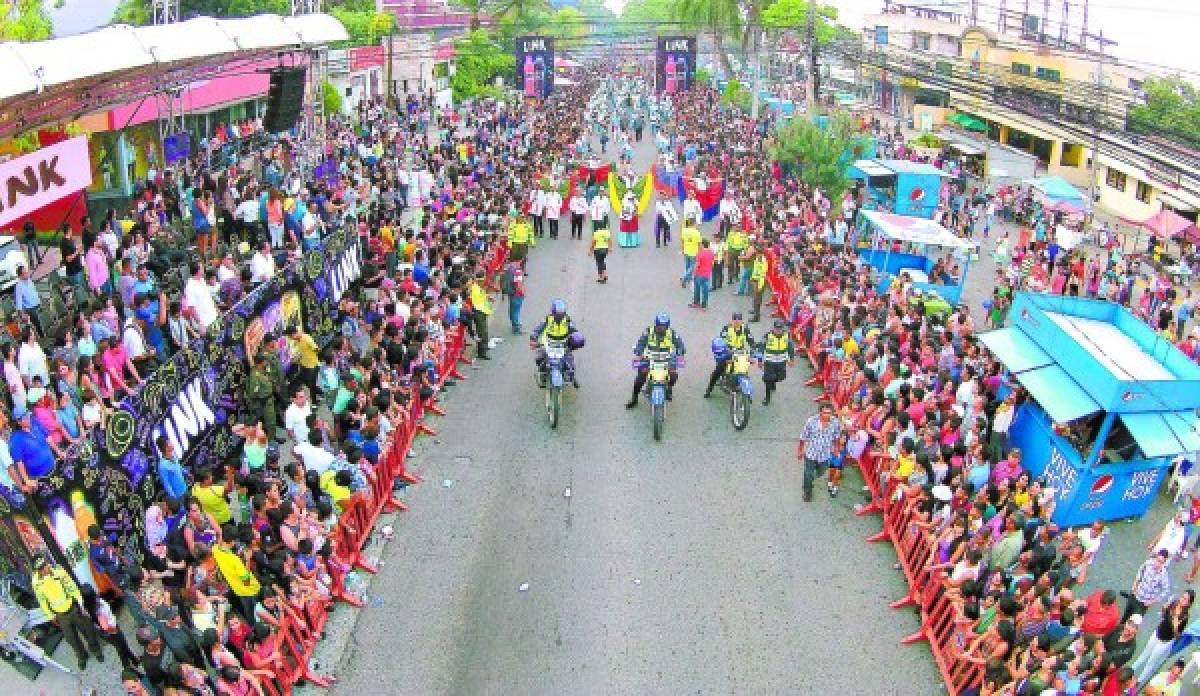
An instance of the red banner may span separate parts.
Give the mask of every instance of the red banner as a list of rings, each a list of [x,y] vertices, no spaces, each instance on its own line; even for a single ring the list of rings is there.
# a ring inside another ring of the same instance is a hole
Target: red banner
[[[383,46],[366,46],[364,47],[357,47],[349,49],[349,64],[351,72],[366,70],[373,67],[381,67],[385,61],[385,51]]]

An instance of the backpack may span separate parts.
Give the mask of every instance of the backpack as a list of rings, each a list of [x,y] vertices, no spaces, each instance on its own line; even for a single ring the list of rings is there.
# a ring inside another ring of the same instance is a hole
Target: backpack
[[[510,296],[515,295],[515,270],[511,265],[505,272],[503,277],[501,290],[503,295]]]

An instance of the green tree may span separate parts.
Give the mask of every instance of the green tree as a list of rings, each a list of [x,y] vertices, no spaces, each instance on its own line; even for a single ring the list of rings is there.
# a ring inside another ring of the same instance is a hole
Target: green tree
[[[484,96],[499,96],[503,92],[493,86],[496,76],[502,76],[511,82],[515,74],[515,59],[512,53],[499,45],[486,30],[481,29],[470,32],[455,42],[455,70],[450,80],[455,100]]]
[[[673,0],[670,5],[670,17],[684,28],[707,33],[712,37],[721,69],[728,80],[735,76],[726,42],[741,36],[743,27],[743,8],[740,0]]]
[[[7,41],[37,41],[50,38],[54,30],[48,13],[42,0],[9,0],[7,10],[0,18],[0,39]]]
[[[805,29],[807,25],[810,5],[808,0],[776,0],[762,12],[762,23],[764,27],[778,29]],[[830,5],[817,5],[817,9],[814,30],[818,45],[825,46],[840,38],[855,37],[855,32],[837,23],[838,15],[837,7]]]
[[[326,116],[342,113],[344,105],[344,99],[340,90],[327,79],[322,84],[322,97],[323,105]]]
[[[336,7],[330,12],[334,17],[341,21],[350,37],[346,45],[373,45],[378,43],[381,37],[386,36],[392,31],[395,25],[395,15],[389,12],[359,11]]]
[[[616,19],[616,32],[622,34],[652,33],[673,20],[671,3],[664,0],[631,0],[625,4],[621,13]]]
[[[786,167],[798,172],[800,178],[811,186],[818,187],[835,206],[839,205],[848,183],[845,171],[848,164],[868,141],[860,132],[853,118],[841,111],[830,115],[827,124],[822,126],[803,116],[796,116],[778,128],[768,146],[769,155]]]
[[[556,48],[570,49],[581,46],[584,38],[588,36],[589,30],[583,16],[578,9],[569,6],[561,8],[554,13],[549,28],[549,35],[556,39]]]
[[[1176,76],[1163,79],[1149,79],[1144,84],[1145,102],[1132,107],[1129,112],[1129,129],[1135,133],[1147,135],[1159,135],[1194,148],[1200,148],[1200,89]]]

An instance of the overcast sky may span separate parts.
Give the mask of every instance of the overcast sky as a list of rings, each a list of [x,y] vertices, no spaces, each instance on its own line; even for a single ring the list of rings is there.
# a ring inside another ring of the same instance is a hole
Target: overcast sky
[[[1091,0],[1089,8],[1089,32],[1097,34],[1102,28],[1106,36],[1118,41],[1117,47],[1109,50],[1122,58],[1165,65],[1193,73],[1185,76],[1200,84],[1200,51],[1196,44],[1196,30],[1200,25],[1200,3],[1195,0]],[[883,6],[882,0],[816,0],[839,7],[841,22],[855,29],[862,29],[864,15],[880,12]],[[1076,38],[1082,18],[1082,0],[1072,0],[1067,26],[1075,28]],[[1062,0],[1051,0],[1051,30],[1056,32],[1061,16]],[[930,6],[943,5],[965,9],[969,3],[952,0],[925,0],[924,4]],[[1000,0],[979,0],[981,17],[995,12],[982,6],[998,6]],[[1009,9],[1024,8],[1023,0],[1007,0]],[[605,3],[615,11],[624,4],[624,0],[609,0]],[[1039,10],[1044,7],[1044,0],[1030,0],[1029,5]]]

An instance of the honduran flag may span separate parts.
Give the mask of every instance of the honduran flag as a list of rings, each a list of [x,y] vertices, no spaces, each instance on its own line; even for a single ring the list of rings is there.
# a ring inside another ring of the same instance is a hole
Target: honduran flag
[[[655,189],[661,194],[667,196],[677,196],[680,190],[682,176],[680,171],[675,169],[669,170],[665,170],[654,165],[655,179]]]
[[[681,202],[685,200],[688,193],[694,195],[702,210],[702,221],[708,221],[716,217],[719,211],[719,205],[723,195],[725,183],[723,178],[717,178],[709,179],[706,186],[702,189],[697,187],[696,180],[680,176],[678,190],[678,197]]]

